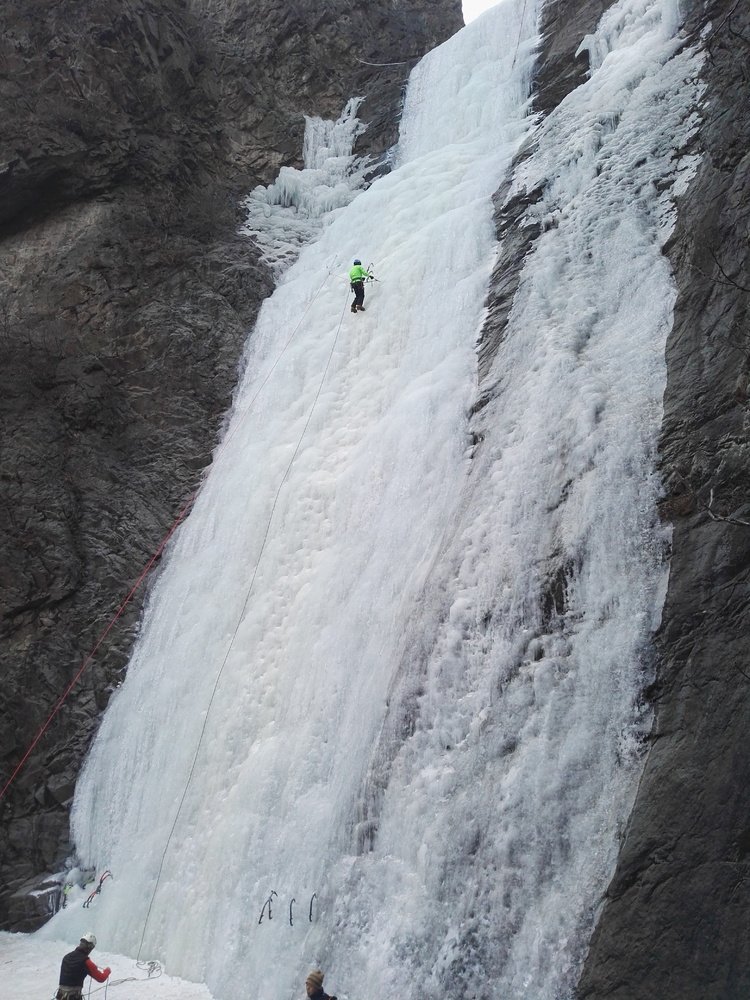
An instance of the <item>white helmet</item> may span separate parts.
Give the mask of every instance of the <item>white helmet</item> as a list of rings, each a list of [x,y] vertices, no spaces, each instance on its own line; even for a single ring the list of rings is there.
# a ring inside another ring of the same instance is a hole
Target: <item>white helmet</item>
[[[88,932],[81,936],[81,942],[85,942],[87,944],[93,949],[96,945],[97,941],[95,936],[92,932]]]

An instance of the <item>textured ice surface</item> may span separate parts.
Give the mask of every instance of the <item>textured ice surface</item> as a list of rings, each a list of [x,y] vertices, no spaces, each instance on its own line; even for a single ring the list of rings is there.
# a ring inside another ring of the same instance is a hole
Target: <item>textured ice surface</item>
[[[253,992],[270,999],[295,996],[310,965],[323,964],[328,989],[343,998],[392,994],[408,1000],[446,997],[555,1000],[568,992],[611,868],[639,769],[639,740],[647,720],[638,702],[665,587],[664,534],[654,511],[659,487],[654,468],[674,288],[661,248],[672,221],[670,190],[685,185],[693,163],[679,157],[693,126],[697,57],[680,49],[674,1],[620,0],[585,43],[593,56],[591,78],[541,124],[528,118],[538,4],[508,0],[427,56],[411,76],[396,169],[324,219],[319,237],[284,274],[248,342],[244,375],[226,440],[154,589],[126,683],[112,700],[77,792],[73,820],[82,864],[109,867],[115,876],[89,912],[70,906],[44,933],[71,938],[91,924],[107,946],[134,955],[159,958],[171,973],[206,982],[221,1000]],[[513,181],[543,193],[532,211],[544,228],[524,264],[518,294],[492,373],[495,399],[470,423],[477,391],[475,346],[495,250],[491,200],[522,141],[533,134],[536,147]],[[354,255],[375,263],[380,283],[368,286],[365,314],[351,316],[346,272]],[[258,917],[273,890],[273,919]]]
[[[362,98],[351,98],[336,123],[315,117],[306,117],[303,151],[304,170],[283,166],[275,182],[267,187],[257,186],[244,202],[247,216],[243,231],[253,237],[262,250],[263,259],[278,276],[295,260],[302,246],[311,241],[325,224],[330,223],[336,212],[351,202],[361,187],[369,159],[352,155],[354,143],[364,127],[355,115]]]

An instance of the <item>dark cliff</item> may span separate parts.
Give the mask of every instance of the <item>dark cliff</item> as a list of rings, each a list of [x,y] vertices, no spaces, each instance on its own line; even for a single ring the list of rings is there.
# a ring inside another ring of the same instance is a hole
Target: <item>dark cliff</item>
[[[581,1000],[740,1000],[750,989],[748,854],[750,847],[750,753],[747,748],[750,645],[746,621],[750,556],[750,472],[748,429],[750,267],[748,242],[750,206],[750,11],[736,0],[682,3],[684,43],[704,47],[702,122],[690,151],[702,157],[699,171],[679,203],[676,229],[666,249],[679,291],[666,357],[667,375],[660,454],[664,493],[661,514],[673,527],[668,594],[656,643],[656,678],[647,694],[656,713],[644,770],[612,882],[603,901],[577,993]],[[611,0],[548,0],[542,16],[543,40],[535,86],[535,109],[548,114],[587,76],[586,55],[575,57],[581,41],[611,4]],[[508,184],[496,194],[496,226],[501,247],[488,298],[489,314],[479,347],[480,409],[495,389],[484,381],[502,338],[526,255],[539,231],[517,225],[540,192],[530,191],[508,200]]]
[[[750,722],[750,648],[747,625],[750,555],[750,451],[748,425],[750,267],[748,237],[750,206],[750,10],[734,0],[684,4],[686,41],[705,46],[703,121],[694,143],[703,160],[679,207],[678,225],[667,249],[679,290],[673,329],[667,345],[667,382],[661,443],[664,518],[674,525],[669,587],[657,644],[657,676],[651,695],[656,712],[649,753],[613,882],[609,888],[580,986],[580,998],[630,1000],[738,1000],[750,991],[750,789],[750,753],[746,736]]]
[[[402,86],[415,59],[461,27],[460,0],[408,0],[375,10],[335,0],[306,5],[246,0],[88,2],[8,0],[0,13],[0,300],[0,524],[0,671],[0,775],[4,784],[82,664],[87,667],[0,805],[0,927],[26,930],[36,927],[56,901],[56,889],[30,896],[44,874],[59,868],[68,852],[68,810],[78,769],[112,689],[122,674],[139,619],[144,587],[140,587],[89,662],[86,658],[201,479],[231,397],[244,338],[273,282],[252,242],[237,235],[239,197],[258,183],[269,183],[281,165],[300,165],[305,113],[336,118],[348,97],[365,95],[359,117],[370,124],[357,149],[376,158],[394,142]]]

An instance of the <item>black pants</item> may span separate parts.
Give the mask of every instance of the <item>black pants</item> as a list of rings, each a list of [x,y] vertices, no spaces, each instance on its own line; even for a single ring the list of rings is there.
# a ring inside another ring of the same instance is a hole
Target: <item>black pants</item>
[[[355,295],[354,301],[352,304],[352,308],[363,306],[364,298],[364,280],[359,280],[357,281],[351,282],[351,288]]]

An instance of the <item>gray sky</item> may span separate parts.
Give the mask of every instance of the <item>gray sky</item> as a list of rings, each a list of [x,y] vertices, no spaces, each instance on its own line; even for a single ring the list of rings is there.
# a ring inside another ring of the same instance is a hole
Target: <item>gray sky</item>
[[[479,14],[493,6],[495,6],[498,0],[463,0],[463,7],[464,19],[466,23],[476,18]]]

